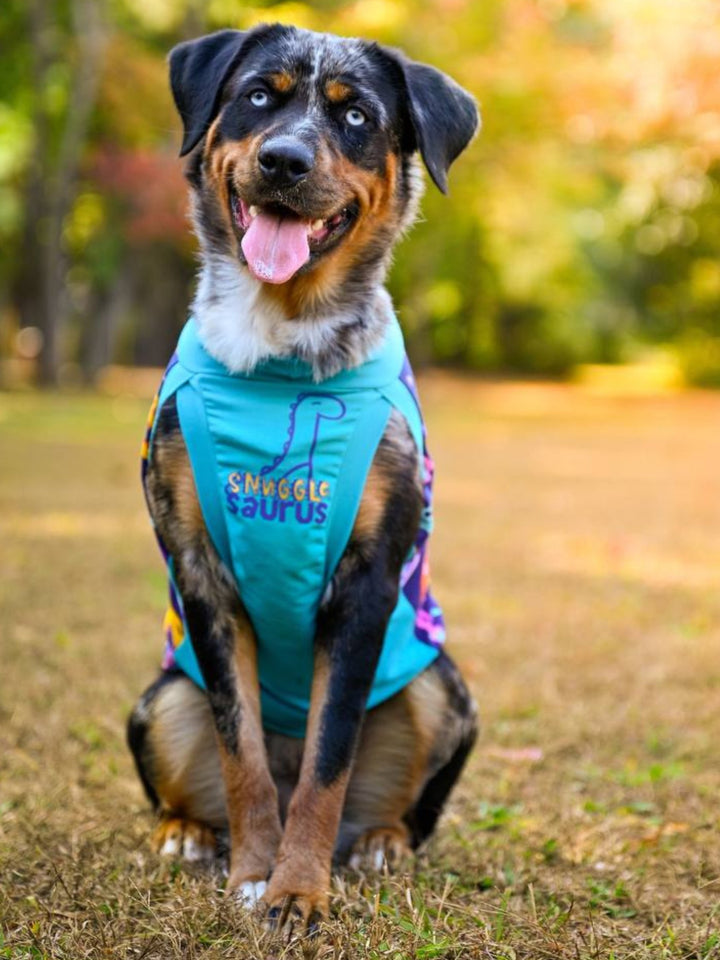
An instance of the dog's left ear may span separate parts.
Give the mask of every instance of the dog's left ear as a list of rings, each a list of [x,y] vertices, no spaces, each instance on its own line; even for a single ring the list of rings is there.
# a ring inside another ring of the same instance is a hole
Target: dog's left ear
[[[447,175],[450,165],[468,145],[479,127],[480,119],[475,99],[447,75],[430,66],[409,60],[400,51],[377,47],[383,55],[393,61],[394,66],[401,71],[411,128],[409,139],[403,147],[418,149],[434,182],[443,193],[448,192]]]

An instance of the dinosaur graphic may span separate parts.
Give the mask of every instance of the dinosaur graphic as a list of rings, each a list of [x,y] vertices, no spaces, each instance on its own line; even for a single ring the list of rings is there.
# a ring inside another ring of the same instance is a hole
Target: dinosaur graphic
[[[272,463],[261,468],[260,475],[267,476],[290,461],[291,465],[285,467],[284,472],[275,479],[286,479],[292,474],[305,470],[305,478],[308,482],[314,479],[314,456],[318,441],[322,420],[341,420],[346,414],[346,404],[335,395],[327,393],[305,393],[300,394],[290,408],[288,434],[282,451]],[[308,450],[307,458],[292,464],[293,448],[303,451]]]
[[[284,523],[288,517],[294,516],[298,523],[322,523],[327,519],[329,487],[327,479],[316,478],[315,457],[324,421],[337,421],[345,417],[347,410],[345,403],[333,394],[318,392],[302,392],[290,406],[287,435],[281,451],[271,462],[261,467],[257,473],[234,471],[228,476],[225,492],[228,508],[232,514]]]

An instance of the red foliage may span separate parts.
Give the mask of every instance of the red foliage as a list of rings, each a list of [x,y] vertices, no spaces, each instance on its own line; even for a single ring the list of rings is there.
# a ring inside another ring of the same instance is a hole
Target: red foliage
[[[187,186],[182,173],[182,163],[173,155],[163,152],[137,148],[130,150],[102,147],[94,154],[90,175],[104,195],[119,198],[125,210],[123,231],[128,241],[135,245],[166,240],[175,243],[189,235],[187,216]]]

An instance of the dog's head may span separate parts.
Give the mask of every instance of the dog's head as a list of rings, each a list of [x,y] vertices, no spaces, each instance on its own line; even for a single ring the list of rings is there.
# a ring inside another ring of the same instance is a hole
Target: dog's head
[[[195,222],[206,250],[236,257],[259,280],[295,290],[295,300],[328,300],[343,283],[386,261],[392,244],[413,218],[419,187],[411,159],[419,151],[435,184],[445,192],[448,167],[471,140],[479,122],[474,100],[448,77],[431,67],[409,61],[401,53],[364,41],[315,33],[277,24],[242,32],[227,30],[176,46],[170,54],[171,87],[185,129],[181,155],[192,152],[187,173],[195,192]]]

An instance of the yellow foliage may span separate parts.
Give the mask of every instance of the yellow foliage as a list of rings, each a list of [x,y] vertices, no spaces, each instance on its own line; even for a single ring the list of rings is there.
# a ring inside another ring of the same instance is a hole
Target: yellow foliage
[[[581,364],[576,368],[575,381],[592,393],[608,397],[619,396],[653,396],[676,391],[683,386],[683,378],[679,363],[674,355],[666,351],[654,351],[640,362],[624,364]]]
[[[64,236],[72,248],[83,248],[99,231],[103,225],[105,218],[103,199],[99,194],[92,192],[84,192],[77,198],[69,220],[65,223]]]

